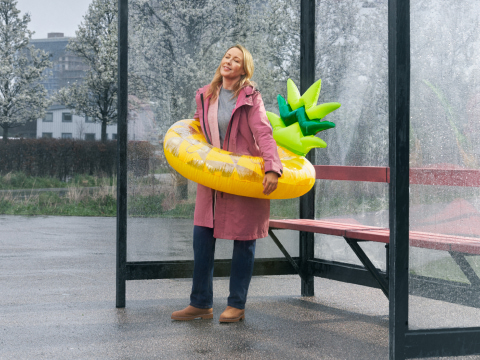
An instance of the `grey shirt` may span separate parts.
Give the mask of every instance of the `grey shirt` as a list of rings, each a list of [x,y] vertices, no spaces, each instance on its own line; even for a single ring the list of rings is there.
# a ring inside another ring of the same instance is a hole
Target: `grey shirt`
[[[220,145],[223,149],[223,145],[231,116],[236,104],[237,98],[232,99],[233,91],[227,90],[222,87],[219,94],[218,101],[218,112],[217,117],[219,129],[220,141]]]

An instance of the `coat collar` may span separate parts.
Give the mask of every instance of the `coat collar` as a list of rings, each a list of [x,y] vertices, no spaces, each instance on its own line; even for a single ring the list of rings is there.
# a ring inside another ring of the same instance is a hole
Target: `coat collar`
[[[255,90],[252,86],[247,86],[242,89],[239,94],[237,102],[236,107],[237,108],[244,105],[253,106],[253,102],[252,95],[254,94]]]
[[[240,92],[237,101],[235,109],[236,109],[244,105],[253,106],[253,100],[252,96],[257,90],[255,89],[251,86],[245,86]],[[210,86],[211,85],[206,85],[198,90],[199,94],[206,94]],[[211,95],[207,98],[210,99]]]

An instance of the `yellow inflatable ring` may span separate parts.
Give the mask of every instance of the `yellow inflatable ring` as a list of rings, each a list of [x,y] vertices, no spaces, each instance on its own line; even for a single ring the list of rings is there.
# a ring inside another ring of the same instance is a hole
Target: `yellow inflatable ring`
[[[308,192],[313,186],[315,182],[315,169],[307,159],[279,146],[278,151],[283,167],[283,174],[279,179],[277,188],[270,196],[263,195],[264,158],[237,154],[214,147],[206,142],[199,120],[179,120],[169,128],[165,136],[163,148],[166,158],[170,165],[183,176],[193,181],[216,190],[237,195],[257,198],[274,199],[285,199],[298,197]]]

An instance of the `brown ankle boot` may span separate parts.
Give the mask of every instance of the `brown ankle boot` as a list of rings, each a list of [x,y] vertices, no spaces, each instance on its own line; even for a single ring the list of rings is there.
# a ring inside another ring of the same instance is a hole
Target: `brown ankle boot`
[[[208,309],[202,309],[194,307],[190,305],[185,308],[185,309],[173,312],[171,316],[171,319],[176,320],[193,320],[198,318],[205,319],[212,319],[213,317],[213,310],[212,308]]]
[[[222,323],[233,322],[237,322],[241,320],[245,319],[245,310],[243,309],[239,309],[229,306],[227,306],[227,307],[218,320]]]

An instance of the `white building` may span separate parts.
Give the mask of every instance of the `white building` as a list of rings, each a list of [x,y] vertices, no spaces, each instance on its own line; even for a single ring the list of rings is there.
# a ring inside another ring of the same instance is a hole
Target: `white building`
[[[36,134],[36,138],[55,138],[72,139],[95,140],[101,140],[101,123],[93,121],[85,116],[74,115],[73,110],[67,108],[63,105],[54,105],[49,107],[43,119],[37,119]],[[142,102],[130,94],[129,99],[130,108],[128,115],[128,140],[158,142],[159,136],[154,114],[149,103]],[[113,140],[117,139],[117,124],[107,125],[107,140]]]
[[[92,121],[88,117],[75,115],[71,109],[69,109],[62,105],[53,105],[48,109],[44,118],[42,119],[37,119],[37,138],[56,138],[73,139],[96,140],[101,140],[101,123]],[[113,140],[117,138],[117,124],[107,125],[107,140]]]

